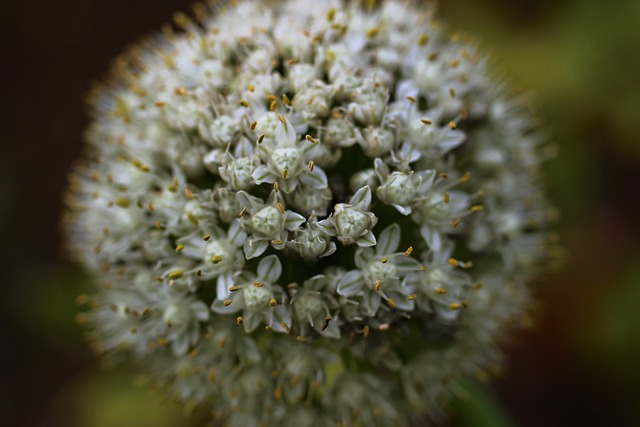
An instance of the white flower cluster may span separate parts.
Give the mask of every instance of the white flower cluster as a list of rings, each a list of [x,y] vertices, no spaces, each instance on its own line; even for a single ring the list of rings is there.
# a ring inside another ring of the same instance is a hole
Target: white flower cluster
[[[404,425],[423,415],[438,416],[460,377],[487,375],[500,365],[499,345],[509,330],[523,322],[530,297],[525,282],[540,273],[552,253],[553,241],[546,227],[553,215],[541,189],[539,167],[544,157],[536,123],[523,102],[508,98],[472,42],[445,35],[428,11],[401,0],[378,1],[248,0],[213,6],[196,6],[194,19],[177,14],[178,32],[168,30],[127,53],[116,63],[107,84],[97,89],[93,101],[94,120],[87,134],[88,151],[72,178],[65,225],[73,254],[96,276],[102,287],[89,300],[92,310],[85,314],[94,347],[101,352],[138,359],[155,387],[163,386],[187,407],[208,406],[221,424],[242,426],[275,425],[315,426]]]

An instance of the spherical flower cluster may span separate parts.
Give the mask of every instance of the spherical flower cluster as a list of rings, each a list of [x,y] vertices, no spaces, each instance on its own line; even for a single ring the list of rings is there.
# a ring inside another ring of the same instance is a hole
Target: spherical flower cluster
[[[194,18],[176,15],[179,32],[168,28],[118,59],[106,84],[96,89],[92,100],[94,120],[87,134],[88,150],[72,177],[65,225],[73,255],[95,276],[101,287],[88,300],[92,309],[81,317],[89,326],[91,342],[98,352],[136,359],[155,387],[161,387],[188,407],[206,407],[221,424],[243,426],[274,425],[316,426],[403,425],[418,417],[439,415],[460,378],[487,374],[500,366],[500,345],[511,329],[522,324],[531,297],[525,283],[540,273],[552,254],[553,240],[547,226],[553,215],[541,188],[539,167],[545,156],[536,122],[523,101],[508,97],[474,43],[456,35],[448,36],[425,7],[399,0],[377,1],[248,0],[195,8]]]

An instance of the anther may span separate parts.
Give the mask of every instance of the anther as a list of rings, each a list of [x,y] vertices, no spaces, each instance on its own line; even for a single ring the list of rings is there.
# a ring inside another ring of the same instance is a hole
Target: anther
[[[461,179],[461,183],[464,183],[462,184],[469,182],[471,175],[471,173],[470,172],[466,172]]]
[[[418,38],[418,44],[420,47],[424,47],[428,42],[429,40],[429,36],[425,33],[421,33]]]
[[[210,240],[211,236],[210,234],[206,234],[203,236],[203,240],[206,241]]]
[[[452,98],[455,98],[456,94],[455,89],[451,88],[449,88],[449,93]]]
[[[283,242],[282,240],[278,239],[274,240],[271,240],[271,244],[277,245],[281,245]]]
[[[276,110],[277,106],[277,102],[275,100],[271,102],[269,108],[270,111],[273,112]]]
[[[248,86],[248,90],[251,92],[254,92],[255,90],[255,86],[251,84],[251,85]]]
[[[322,331],[326,330],[329,325],[330,321],[332,320],[332,316],[328,316],[330,315],[326,316],[323,322],[321,327],[321,331]]]
[[[152,212],[156,209],[155,208],[152,200],[149,200],[148,205],[148,210]]]
[[[280,122],[284,124],[286,124],[286,121],[284,117],[280,114],[278,114],[277,117]]]
[[[262,144],[263,140],[264,142],[265,135],[263,134],[259,136],[257,140],[257,144]]]
[[[227,289],[231,292],[235,292],[239,290],[239,287],[237,285],[233,285]]]
[[[377,280],[374,282],[374,286],[376,291],[380,291],[380,282],[381,281]]]
[[[255,129],[257,125],[257,121],[253,121],[250,125],[250,129],[251,131],[255,131]]]
[[[282,171],[282,178],[285,179],[287,178],[288,174],[288,169],[286,168],[285,167]]]
[[[388,258],[387,257],[383,257],[381,260],[382,263],[386,263],[388,262]]]
[[[365,325],[362,331],[365,338],[368,337],[368,336],[370,332],[370,328],[367,324],[366,327]]]
[[[281,204],[283,203],[277,203],[277,205],[276,206],[279,212],[284,215],[285,214],[285,210],[283,205]]]
[[[192,191],[188,188],[185,188],[185,195],[187,198],[187,199],[191,200],[193,199],[193,195]]]
[[[288,324],[284,322],[281,322],[281,326],[284,328],[287,333],[290,333],[290,328]]]
[[[451,222],[452,229],[453,228],[455,228],[460,224],[461,220],[460,218],[454,218]]]
[[[470,211],[473,213],[478,212],[484,209],[482,205],[473,205],[475,206],[471,206]]]
[[[241,325],[243,324],[243,320],[242,316],[238,316],[236,319],[236,321],[237,325]]]
[[[274,188],[274,190],[276,193],[279,192],[279,185],[277,181],[275,181],[273,186]]]
[[[450,199],[450,195],[449,192],[445,192],[444,195],[444,199],[443,197],[444,203],[449,203]]]
[[[305,139],[312,143],[316,143],[317,142],[314,138],[307,134],[305,137]]]
[[[239,215],[240,218],[244,217],[247,211],[247,208],[245,207],[243,207],[240,212]]]
[[[412,254],[413,250],[413,247],[412,246],[408,246],[410,247],[404,252],[404,256],[407,257],[408,257]]]
[[[264,286],[264,283],[259,281],[254,281],[253,284],[255,287],[260,287]]]
[[[453,130],[454,128],[455,130],[457,126],[455,122],[451,121],[448,124],[449,128]]]
[[[310,160],[308,164],[308,167],[311,172],[314,170],[314,164],[313,160]]]
[[[221,262],[222,261],[222,257],[218,255],[213,255],[210,260],[213,264],[217,264]]]
[[[283,93],[281,99],[282,97],[282,100],[283,104],[288,105],[290,104],[290,100],[287,95]]]
[[[180,96],[186,96],[188,92],[187,91],[184,87],[179,87],[175,89],[175,93]]]
[[[430,125],[433,123],[432,120],[428,119],[422,119],[420,120],[423,124]]]
[[[397,305],[394,299],[393,298],[389,298],[388,301],[387,301],[390,306],[394,308],[397,308]]]
[[[417,299],[417,294],[409,294],[411,295],[407,296],[407,300],[413,300]]]
[[[455,310],[459,310],[461,307],[462,306],[458,303],[451,303],[450,306],[451,309]]]
[[[249,103],[245,100],[240,100],[239,103],[242,107],[247,108],[249,105]]]
[[[439,287],[435,289],[435,292],[438,294],[443,295],[447,293],[446,289]]]
[[[459,261],[453,258],[450,258],[447,260],[448,264],[449,264],[455,267],[457,267],[459,265]]]
[[[224,300],[223,303],[224,306],[228,306],[234,301],[232,300],[231,300],[227,299],[229,300]]]
[[[182,252],[183,248],[184,250],[184,245],[182,244],[180,244],[176,246],[175,251],[178,252]]]
[[[412,103],[416,103],[417,101],[417,99],[415,97],[411,96],[406,96],[406,99],[410,101]]]
[[[166,276],[170,279],[177,279],[181,277],[185,273],[181,270],[178,270],[171,272]]]

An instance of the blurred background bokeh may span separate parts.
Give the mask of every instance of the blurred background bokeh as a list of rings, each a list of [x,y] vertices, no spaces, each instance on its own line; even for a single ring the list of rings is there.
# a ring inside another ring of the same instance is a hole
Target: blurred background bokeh
[[[550,195],[563,214],[558,227],[567,256],[565,268],[535,284],[540,303],[535,327],[515,338],[503,376],[489,386],[468,385],[468,398],[455,402],[454,426],[640,426],[640,169],[640,0],[442,0],[440,10],[450,27],[477,35],[503,72],[522,90],[529,89],[538,97],[541,114],[560,152],[557,160],[547,166]],[[188,8],[189,0],[6,0],[0,1],[2,69],[0,148],[0,426],[130,427],[197,425],[198,417],[185,417],[181,411],[135,384],[134,373],[126,368],[104,371],[83,343],[81,328],[75,324],[75,297],[86,290],[82,273],[64,260],[58,224],[66,177],[80,150],[86,120],[82,96],[125,45],[160,27],[177,10]]]

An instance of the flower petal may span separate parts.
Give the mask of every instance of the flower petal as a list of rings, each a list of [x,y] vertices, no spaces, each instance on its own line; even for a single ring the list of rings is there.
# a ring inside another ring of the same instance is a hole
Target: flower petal
[[[260,260],[257,268],[258,278],[263,281],[270,283],[275,283],[279,278],[282,273],[282,267],[281,263],[279,259],[276,255],[270,255]]]
[[[346,296],[353,296],[359,294],[363,290],[364,286],[364,282],[361,273],[357,270],[351,270],[342,276],[338,284],[337,291],[339,295]]]

